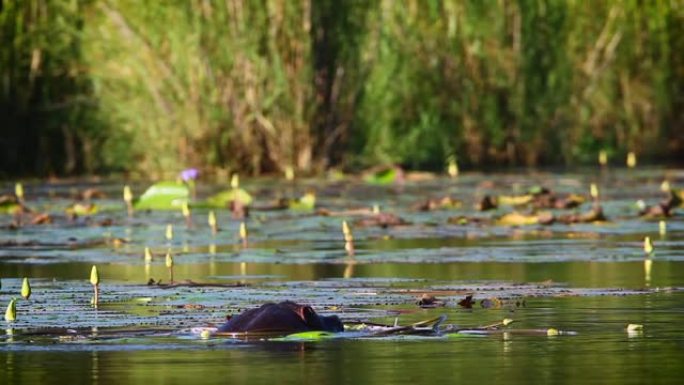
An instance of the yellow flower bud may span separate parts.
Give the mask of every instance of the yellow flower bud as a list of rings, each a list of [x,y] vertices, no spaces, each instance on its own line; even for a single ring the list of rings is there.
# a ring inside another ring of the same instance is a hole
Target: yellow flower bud
[[[29,281],[27,277],[24,277],[23,279],[21,292],[21,296],[26,300],[30,299],[31,293],[31,289]]]
[[[8,322],[12,322],[16,320],[16,299],[13,298],[8,305],[5,314],[5,320]]]
[[[100,285],[99,284],[100,280],[98,272],[96,265],[93,265],[91,270],[90,279],[90,283],[94,286]]]

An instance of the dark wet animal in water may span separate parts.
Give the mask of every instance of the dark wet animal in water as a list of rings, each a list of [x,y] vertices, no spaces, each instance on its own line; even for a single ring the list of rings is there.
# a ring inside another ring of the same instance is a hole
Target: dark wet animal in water
[[[267,303],[258,308],[248,310],[236,316],[232,317],[224,324],[218,328],[218,332],[237,333],[293,333],[309,331],[317,331],[340,332],[344,330],[343,324],[337,316],[320,316],[309,306],[301,305],[288,301],[277,303]]]

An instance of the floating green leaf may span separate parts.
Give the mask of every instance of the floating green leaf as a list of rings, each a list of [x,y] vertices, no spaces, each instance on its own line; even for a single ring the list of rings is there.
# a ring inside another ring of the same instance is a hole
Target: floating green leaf
[[[300,199],[294,200],[289,203],[289,208],[293,210],[308,211],[315,209],[316,199],[316,194],[312,192],[306,192]]]
[[[384,168],[376,172],[368,174],[363,178],[367,183],[381,185],[386,185],[391,184],[396,182],[401,175],[401,169],[394,167],[387,167],[389,168]]]
[[[144,193],[134,204],[135,209],[140,210],[148,209],[157,210],[165,210],[178,209],[182,207],[183,203],[187,203],[189,198],[189,190],[187,186],[181,183],[171,182],[165,181],[156,183],[147,189]]]
[[[237,201],[246,206],[250,205],[253,201],[253,197],[249,193],[243,189],[239,188],[235,188],[218,193],[210,197],[206,201],[206,205],[211,207],[222,208],[227,208],[230,202]]]
[[[484,334],[468,333],[462,333],[459,332],[455,333],[449,333],[445,336],[449,339],[462,339],[475,338],[479,338],[486,337],[486,335]]]
[[[291,334],[284,337],[275,338],[272,340],[279,341],[315,341],[334,338],[338,335],[334,333],[323,331],[306,331],[308,332],[303,332]]]
[[[7,214],[15,214],[21,211],[22,207],[15,197],[7,195],[5,196],[0,196],[0,213]]]

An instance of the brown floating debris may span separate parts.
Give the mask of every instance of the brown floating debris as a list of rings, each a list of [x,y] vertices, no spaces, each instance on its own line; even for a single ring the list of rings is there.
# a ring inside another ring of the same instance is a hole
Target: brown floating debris
[[[471,309],[474,303],[475,303],[473,300],[473,295],[467,295],[467,296],[458,302],[458,305],[464,308]]]
[[[420,299],[417,303],[418,306],[422,308],[430,308],[443,307],[446,305],[445,301],[438,299],[434,296],[427,294],[423,294]]]
[[[354,225],[361,227],[369,227],[376,226],[384,228],[411,224],[400,217],[391,213],[381,212],[379,213],[370,215],[365,217],[366,218],[359,219],[354,222]]]

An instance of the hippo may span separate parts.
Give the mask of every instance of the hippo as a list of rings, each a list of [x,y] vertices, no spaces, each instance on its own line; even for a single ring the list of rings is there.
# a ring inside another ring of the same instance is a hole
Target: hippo
[[[227,322],[218,328],[217,332],[230,333],[293,333],[311,331],[343,332],[344,327],[338,316],[320,316],[309,306],[301,305],[291,301],[285,301],[278,303],[267,303],[258,308],[247,310],[236,316],[229,318]]]

